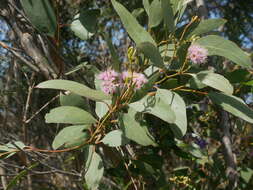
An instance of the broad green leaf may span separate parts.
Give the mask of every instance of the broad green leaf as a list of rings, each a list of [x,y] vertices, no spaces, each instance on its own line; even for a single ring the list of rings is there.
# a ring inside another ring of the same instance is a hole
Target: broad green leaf
[[[239,98],[234,96],[221,93],[211,92],[208,95],[214,103],[219,105],[226,111],[250,123],[253,123],[253,110],[248,107],[243,101],[243,100]]]
[[[149,0],[143,0],[143,6],[148,16],[149,16],[150,13],[149,8],[150,10],[150,5]]]
[[[78,14],[75,16],[73,21],[70,26],[71,30],[75,33],[76,36],[83,40],[87,40],[88,39],[95,34],[96,30],[96,26],[98,17],[100,15],[100,11],[97,9],[92,9],[90,10],[83,10]]]
[[[123,24],[130,37],[132,38],[137,45],[143,42],[149,42],[154,45],[156,46],[156,44],[155,42],[149,33],[142,27],[131,13],[122,5],[116,1],[114,0],[112,0],[112,3],[114,8],[120,17]]]
[[[75,124],[91,124],[95,122],[96,122],[95,118],[89,113],[79,108],[71,106],[60,106],[62,107],[58,107],[51,110],[50,111],[45,117],[46,121],[46,123],[58,123]]]
[[[105,136],[102,140],[102,142],[106,145],[110,146],[111,147],[115,147],[122,146],[128,143],[129,141],[124,135],[122,131],[120,130],[114,130],[112,131],[105,135]]]
[[[81,96],[83,96],[96,101],[100,101],[108,99],[110,99],[110,96],[107,95],[102,92],[103,91],[94,90],[84,85],[77,82],[72,81],[68,80],[64,80],[56,79],[57,80],[52,80],[46,81],[41,83],[36,86],[37,88],[48,89],[53,89],[64,90],[72,92]]]
[[[233,87],[226,78],[219,74],[214,73],[209,71],[202,71],[196,74],[192,74],[193,78],[191,78],[189,82],[189,86],[192,87],[202,88],[206,86],[209,86],[213,88],[228,94],[232,94],[233,92]]]
[[[161,1],[159,0],[153,0],[151,4],[150,3],[149,12],[149,25],[151,28],[155,27],[159,25],[163,19],[163,14],[161,5]]]
[[[129,104],[130,107],[139,112],[148,113],[153,115],[161,119],[166,122],[170,123],[174,123],[176,120],[176,118],[175,114],[172,109],[170,103],[171,105],[170,99],[167,99],[167,97],[163,97],[161,93],[160,95],[160,90],[158,90],[155,96],[151,96],[147,95],[143,98],[140,101]]]
[[[135,119],[135,117],[136,111],[131,108],[129,108],[128,111],[128,113],[123,115],[123,120],[120,125],[125,136],[129,139],[134,141],[139,144],[144,146],[148,146],[151,145],[156,146],[156,144],[151,136],[147,130],[138,123]]]
[[[40,32],[45,33],[50,36],[53,37],[54,37],[57,27],[57,23],[56,18],[53,7],[52,6],[49,0],[21,0],[22,7],[24,8],[25,13],[31,22]]]
[[[95,152],[91,152],[90,154],[92,154],[91,157],[90,162],[86,162],[86,166],[87,170],[85,173],[85,180],[90,190],[96,190],[99,186],[99,184],[103,176],[104,170],[103,162],[100,156]]]
[[[197,40],[195,43],[200,45],[201,46],[205,47],[208,51],[208,55],[215,55],[222,56],[228,59],[241,66],[245,67],[250,68],[252,63],[251,62],[250,57],[243,51],[234,43],[231,41],[227,40],[222,37],[214,35],[208,35]]]
[[[194,35],[198,36],[199,35],[206,33],[218,28],[219,27],[226,23],[226,20],[224,19],[218,18],[220,19],[212,19],[202,20],[198,25],[187,37],[189,38],[193,36]]]
[[[173,11],[170,0],[161,0],[161,4],[163,16],[165,26],[166,30],[170,31],[168,32],[173,32],[175,29],[175,24]]]
[[[109,48],[111,55],[113,64],[112,65],[112,66],[114,70],[119,72],[121,67],[121,64],[119,60],[120,60],[115,48],[113,45],[111,40],[107,34],[105,32],[104,37],[105,39]]]
[[[96,106],[95,110],[98,117],[101,118],[105,116],[105,115],[109,110],[108,106],[103,102],[96,102]]]
[[[63,147],[67,148],[80,145],[84,143],[88,138],[89,136],[87,131],[84,130],[86,130],[91,126],[89,125],[78,125],[74,126],[71,126],[63,128],[56,136],[53,141],[52,146],[55,149],[59,149],[57,148]]]
[[[187,130],[187,125],[186,106],[184,100],[176,93],[168,90],[162,89],[158,89],[156,94],[156,98],[157,97],[167,102],[165,103],[171,105],[171,109],[175,115],[175,121],[173,122],[176,126],[171,128],[173,132],[177,138],[182,138],[185,134]]]
[[[153,65],[158,67],[160,68],[164,68],[164,65],[163,60],[157,47],[151,43],[149,42],[144,42],[137,45],[138,50],[144,54],[146,58],[147,57],[151,61]]]
[[[64,94],[60,94],[60,102],[61,106],[72,106],[81,108],[85,110],[89,110],[89,104],[86,98],[85,100],[82,96],[72,93],[65,95]]]

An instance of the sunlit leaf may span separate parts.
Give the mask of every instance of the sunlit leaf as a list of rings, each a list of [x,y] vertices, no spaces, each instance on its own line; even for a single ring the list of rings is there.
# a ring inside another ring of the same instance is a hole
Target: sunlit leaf
[[[239,98],[234,96],[221,93],[211,92],[208,95],[212,101],[222,107],[222,108],[235,116],[236,116],[250,123],[253,123],[253,110],[248,107],[243,101],[243,100]]]
[[[83,10],[78,14],[75,16],[73,21],[70,26],[71,30],[75,33],[76,36],[83,40],[86,40],[93,36],[96,31],[96,26],[98,17],[100,14],[100,10],[96,9],[93,9],[89,10]]]
[[[87,171],[85,171],[85,180],[90,190],[96,190],[98,187],[101,180],[103,176],[104,170],[103,163],[101,157],[95,152],[90,151],[89,153],[91,158],[89,160],[91,161],[86,162],[86,165]]]
[[[53,141],[52,146],[55,149],[57,149],[63,146],[63,147],[67,148],[80,145],[83,144],[87,140],[89,136],[87,131],[84,130],[86,130],[91,126],[89,125],[77,125],[75,126],[71,126],[63,128],[56,136]]]
[[[193,88],[200,88],[200,89],[204,87],[209,86],[213,88],[228,94],[232,94],[233,92],[233,87],[230,83],[226,78],[219,74],[214,73],[209,71],[202,71],[196,74],[192,74],[192,77],[189,82],[189,86]]]
[[[158,26],[161,22],[163,20],[161,2],[160,0],[153,0],[151,4],[150,3],[149,12],[149,25],[151,28],[154,27]]]
[[[77,82],[68,80],[64,80],[56,79],[57,80],[52,80],[46,81],[41,83],[36,86],[37,88],[48,89],[53,89],[64,90],[72,92],[81,96],[83,96],[93,100],[101,101],[103,100],[110,99],[110,96],[107,95],[102,92],[103,91],[94,90],[84,85]]]
[[[46,123],[57,123],[76,124],[91,124],[95,122],[96,122],[95,118],[89,113],[86,111],[77,107],[69,106],[60,106],[62,107],[58,107],[51,110],[50,111],[45,117]]]
[[[199,35],[206,33],[218,28],[219,27],[226,23],[226,20],[225,19],[217,18],[219,19],[214,18],[216,19],[212,19],[202,20],[198,25],[191,33],[187,35],[188,38],[192,37],[194,35],[198,36]]]
[[[146,146],[151,145],[156,146],[156,144],[151,136],[147,130],[138,123],[135,119],[136,110],[135,112],[132,108],[128,109],[128,113],[123,115],[122,121],[121,124],[121,128],[124,134],[128,139],[132,140],[141,145]]]
[[[120,130],[114,130],[112,131],[105,135],[105,136],[102,140],[103,143],[111,147],[115,147],[124,145],[128,143],[129,141],[124,135],[122,131]]]
[[[120,17],[123,24],[127,31],[129,35],[134,41],[137,44],[139,44],[143,42],[149,42],[154,45],[156,45],[155,41],[153,39],[149,33],[141,26],[133,15],[122,5],[116,1],[115,0],[111,0],[114,8]]]
[[[227,40],[222,37],[214,35],[208,35],[197,40],[195,43],[200,45],[204,47],[208,50],[208,54],[209,56],[214,55],[222,56],[228,59],[241,66],[245,67],[250,68],[252,64],[249,56],[237,46],[234,42]]]

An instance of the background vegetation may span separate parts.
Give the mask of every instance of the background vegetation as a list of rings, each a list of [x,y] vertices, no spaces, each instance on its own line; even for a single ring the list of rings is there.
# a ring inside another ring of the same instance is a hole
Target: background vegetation
[[[0,173],[1,181],[0,189],[89,189],[88,185],[93,183],[97,186],[98,182],[87,183],[86,148],[60,153],[52,149],[52,143],[55,137],[65,125],[55,124],[46,124],[45,116],[51,109],[64,104],[64,94],[54,90],[45,90],[34,88],[41,82],[52,79],[67,79],[82,83],[92,89],[96,88],[95,77],[98,72],[102,71],[116,63],[120,63],[122,68],[127,68],[129,63],[129,47],[136,48],[136,41],[122,24],[122,20],[109,0],[40,0],[1,0],[0,7],[0,138]],[[243,116],[239,115],[241,119],[223,110],[216,104],[222,98],[215,93],[213,99],[200,93],[211,92],[214,84],[199,90],[192,87],[191,93],[180,91],[180,86],[186,84],[190,78],[182,76],[174,76],[158,87],[162,89],[171,89],[182,97],[185,101],[188,122],[187,131],[183,138],[177,139],[170,125],[153,115],[149,114],[144,119],[150,132],[159,146],[141,146],[133,142],[125,146],[113,148],[103,145],[97,146],[96,151],[103,161],[104,173],[98,189],[249,189],[253,188],[252,173],[252,158],[253,152],[252,143],[251,109]],[[180,9],[186,8],[173,30],[165,27],[163,23],[152,23],[143,5],[148,1],[134,0],[128,1],[118,0],[122,5],[135,16],[138,21],[151,35],[157,43],[170,39],[170,44],[175,39],[179,41],[185,28],[193,21],[189,31],[194,30],[202,20],[218,18],[225,18],[223,26],[223,20],[215,20],[218,27],[197,36],[216,34],[234,42],[251,56],[253,47],[253,2],[249,0],[203,0],[183,1],[170,0],[172,5],[182,2]],[[233,95],[242,98],[250,109],[252,105],[252,68],[241,64],[236,64],[227,57],[212,56],[208,58],[208,63],[201,65],[193,66],[192,73],[197,73],[204,70],[212,70],[228,79],[235,89]],[[96,117],[95,102],[87,98],[74,97],[67,99],[65,103],[81,107]],[[175,68],[169,67],[166,71],[169,76],[177,73],[177,65],[182,66],[180,58],[185,57],[187,48],[182,45],[182,49],[171,50],[177,54],[168,58],[171,63],[171,57],[178,57],[175,61]],[[99,170],[92,170],[93,179],[100,175]],[[180,12],[174,12],[173,19],[180,17]],[[75,19],[77,14],[81,14],[79,24]],[[16,154],[4,154],[13,150],[18,150]],[[241,57],[239,51],[229,53]],[[163,75],[159,77],[156,82],[163,79]],[[168,38],[171,33],[174,38]]]

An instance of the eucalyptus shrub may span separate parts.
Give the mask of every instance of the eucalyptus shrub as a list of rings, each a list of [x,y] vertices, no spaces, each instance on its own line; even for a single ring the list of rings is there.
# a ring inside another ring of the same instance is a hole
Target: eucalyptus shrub
[[[171,153],[163,153],[167,149],[173,150],[180,159],[191,160],[202,166],[212,167],[217,158],[212,158],[217,150],[208,151],[204,148],[209,144],[199,136],[191,136],[194,118],[189,110],[196,109],[201,111],[196,102],[205,101],[211,114],[222,109],[247,122],[253,123],[253,112],[242,99],[235,95],[234,86],[222,74],[222,69],[218,73],[208,64],[218,56],[222,57],[230,61],[229,64],[237,64],[238,69],[251,70],[251,61],[248,55],[234,43],[212,32],[224,24],[227,20],[221,19],[215,19],[201,20],[197,17],[193,17],[189,23],[179,23],[187,6],[184,1],[168,0],[154,0],[150,4],[148,0],[143,0],[143,6],[148,17],[148,23],[143,27],[137,21],[138,15],[130,13],[124,6],[115,0],[111,0],[112,6],[120,18],[125,30],[136,45],[129,48],[125,57],[127,61],[123,64],[119,58],[116,49],[111,45],[109,46],[112,57],[112,64],[100,71],[92,65],[93,70],[95,89],[90,88],[81,83],[69,80],[58,79],[46,81],[38,84],[36,88],[61,90],[60,97],[60,106],[53,109],[45,116],[46,123],[60,124],[64,126],[55,137],[52,143],[54,152],[68,152],[74,150],[79,150],[85,154],[84,173],[85,182],[89,189],[97,189],[103,176],[121,176],[121,183],[125,183],[120,170],[128,171],[130,178],[128,186],[132,186],[136,189],[162,189],[169,188],[194,189],[203,189],[199,180],[198,176],[189,176],[185,168],[172,168],[176,172],[168,174],[163,166],[167,159],[174,159]],[[91,16],[95,17],[99,15],[99,10],[86,10],[77,15],[71,24],[71,30],[79,37],[84,40],[93,35],[95,24],[83,21]],[[9,156],[14,153],[20,151],[14,147],[6,145],[1,147],[0,156]],[[39,149],[27,147],[18,141],[17,146],[25,151],[39,151]],[[95,103],[95,107],[87,105],[83,98]],[[118,168],[115,172],[109,172],[109,168]],[[112,164],[109,160],[117,160],[118,164]],[[185,141],[188,137],[195,140]],[[122,160],[116,157],[121,154]],[[118,165],[121,161],[123,169]],[[116,150],[117,154],[108,152],[112,152]],[[191,127],[186,128],[191,122]],[[51,34],[52,30],[47,30]]]

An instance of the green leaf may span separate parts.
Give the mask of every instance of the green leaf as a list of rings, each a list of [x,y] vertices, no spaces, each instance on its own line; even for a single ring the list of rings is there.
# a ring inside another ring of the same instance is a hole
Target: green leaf
[[[138,123],[135,119],[136,111],[131,108],[129,108],[127,114],[124,114],[120,125],[125,136],[129,139],[134,141],[139,144],[144,146],[148,146],[151,145],[156,146],[156,144],[151,136],[147,130]]]
[[[170,0],[161,0],[161,4],[163,16],[165,26],[166,30],[170,31],[168,32],[173,32],[175,29],[175,24],[173,11]]]
[[[101,157],[95,152],[90,152],[91,156],[90,162],[88,161],[87,160],[86,165],[87,171],[85,173],[85,180],[90,190],[96,190],[99,186],[99,184],[103,176],[104,170],[103,163]]]
[[[104,117],[104,116],[109,110],[108,106],[103,102],[96,102],[96,109],[95,110],[98,117],[100,118]]]
[[[81,96],[83,96],[93,100],[100,101],[108,99],[111,97],[105,94],[101,91],[91,89],[88,87],[82,84],[72,81],[68,80],[64,80],[56,79],[57,80],[52,80],[46,81],[41,83],[36,86],[37,88],[48,89],[53,89],[64,90],[72,92]]]
[[[65,95],[64,94],[60,94],[60,102],[61,106],[72,106],[81,108],[85,110],[89,110],[89,105],[87,99],[84,99],[82,96],[72,93]]]
[[[243,180],[247,183],[249,183],[251,178],[253,174],[253,170],[250,168],[244,168],[240,170],[240,174]]]
[[[46,114],[45,119],[46,119],[46,123],[57,123],[76,124],[91,124],[95,122],[96,122],[95,118],[89,113],[79,108],[71,106],[63,106],[55,108],[51,110],[50,109],[50,113]]]
[[[10,142],[4,145],[0,145],[0,152],[6,152],[11,151],[15,149],[17,149],[17,147],[21,149],[23,149],[25,146],[23,142],[20,141],[16,141],[12,143]]]
[[[250,123],[253,123],[253,111],[244,103],[242,99],[239,98],[234,96],[221,93],[210,92],[208,95],[214,103],[220,105],[222,108],[235,116],[236,116]]]
[[[157,47],[152,44],[153,43],[148,42],[145,42],[138,44],[137,47],[140,52],[142,52],[145,56],[146,57],[151,61],[153,65],[158,67],[160,68],[164,68],[164,65],[163,60]]]
[[[242,84],[249,86],[253,86],[253,80],[249,81]]]
[[[112,66],[115,71],[120,71],[120,65],[121,67],[120,63],[121,64],[119,60],[120,60],[115,48],[112,43],[109,37],[105,32],[104,35],[105,41],[106,41],[110,51],[112,58],[112,62],[113,62]]]
[[[179,23],[178,22],[182,17],[184,13],[187,6],[187,1],[183,0],[170,0],[171,4],[172,4],[173,12],[176,17],[175,24]]]
[[[159,0],[153,0],[149,8],[149,25],[151,28],[155,27],[159,25],[163,19],[162,12],[161,1]]]
[[[149,0],[143,0],[143,6],[148,16],[149,16],[150,12],[149,13],[150,5]]]
[[[74,126],[71,126],[63,128],[56,136],[53,141],[52,146],[55,149],[57,149],[63,146],[66,148],[67,148],[80,145],[84,143],[88,138],[89,136],[86,130],[91,126],[89,125],[78,125]]]
[[[199,35],[212,31],[212,30],[216,29],[226,23],[226,20],[224,19],[220,19],[220,18],[218,19],[212,19],[202,20],[198,25],[187,37],[189,38],[193,36],[194,35],[198,36]]]
[[[51,5],[49,0],[39,0],[41,1],[35,0],[21,0],[22,7],[24,8],[25,13],[31,22],[40,32],[45,33],[50,36],[53,37],[54,37],[57,27],[57,23],[55,14],[53,9]]]
[[[6,144],[2,145],[0,145],[0,153],[3,152],[10,152],[14,150],[17,150],[18,148],[20,149],[24,149],[26,147],[24,143],[20,141],[16,141],[14,142],[10,142]],[[4,157],[3,155],[4,158],[8,158],[12,156],[18,152],[13,152],[8,154],[7,153]],[[1,155],[0,158],[2,158]]]
[[[143,12],[144,14],[144,9],[142,8],[136,8],[138,9],[134,9],[132,12],[132,15],[136,18],[137,18],[142,15]]]
[[[251,61],[249,56],[243,51],[234,43],[221,37],[214,35],[210,35],[206,36],[197,40],[196,43],[197,44],[204,47],[208,50],[208,55],[215,55],[222,56],[228,59],[241,66],[249,68],[251,67]]]
[[[130,37],[132,38],[137,45],[143,42],[149,42],[154,45],[156,46],[156,44],[155,42],[149,33],[141,26],[133,15],[122,5],[116,1],[114,0],[112,0],[112,3],[114,8],[120,17],[123,24]]]
[[[120,130],[114,130],[112,131],[105,135],[105,136],[102,140],[102,142],[106,145],[110,146],[111,147],[115,147],[122,146],[128,143],[129,141],[124,135],[122,131]]]
[[[171,103],[170,100],[167,99],[167,97],[162,96],[163,92],[162,90],[158,90],[155,96],[150,96],[148,95],[141,99],[140,101],[129,104],[130,107],[139,112],[148,113],[153,115],[161,119],[166,122],[170,123],[174,123],[176,121],[176,117],[175,114],[172,109],[170,103]]]
[[[70,26],[71,30],[75,33],[76,36],[83,40],[87,40],[88,39],[95,34],[96,30],[96,26],[98,17],[100,14],[100,10],[96,9],[92,9],[94,10],[83,10],[78,14],[75,16],[73,21]]]
[[[214,73],[209,71],[202,71],[196,74],[192,74],[193,78],[191,78],[189,82],[189,86],[192,87],[202,88],[206,86],[209,86],[213,88],[228,94],[232,94],[233,92],[233,87],[230,83],[226,78],[219,74]]]
[[[231,72],[226,72],[226,77],[230,82],[231,83],[241,83],[247,81],[250,74],[248,70],[244,69],[237,69]]]
[[[166,100],[166,104],[169,104],[175,116],[175,120],[173,123],[177,126],[171,128],[174,134],[177,138],[182,138],[185,134],[187,130],[187,125],[186,106],[184,100],[176,93],[168,90],[162,89],[158,89],[156,96],[161,99],[164,100],[164,103]]]

